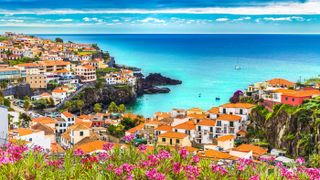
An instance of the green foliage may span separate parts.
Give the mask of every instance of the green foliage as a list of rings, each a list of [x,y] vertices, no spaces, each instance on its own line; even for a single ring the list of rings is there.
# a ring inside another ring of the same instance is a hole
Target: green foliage
[[[41,99],[33,101],[33,103],[32,103],[35,109],[44,109],[48,107],[48,100],[44,99]]]
[[[60,85],[56,82],[58,81],[54,81],[52,80],[48,82],[47,86],[47,90],[51,91],[55,89],[55,88],[59,86]]]
[[[312,167],[316,168],[320,168],[320,154],[313,153],[315,154],[311,154],[309,157],[309,165]]]
[[[117,113],[118,111],[118,107],[115,102],[111,102],[108,107],[108,112],[113,113]]]
[[[64,109],[68,111],[69,111],[72,106],[72,103],[70,101],[66,101],[64,104],[63,110]]]
[[[77,100],[75,103],[77,108],[80,110],[80,114],[82,114],[82,109],[84,106],[84,101],[82,100]]]
[[[26,63],[30,63],[35,62],[40,60],[38,57],[32,58],[27,57],[23,57],[15,60],[6,60],[9,64],[10,66],[14,66],[18,64]]]
[[[94,106],[94,112],[97,113],[101,112],[102,111],[102,107],[100,103],[96,103]]]
[[[124,128],[126,128],[121,124],[117,125],[118,126],[114,125],[110,125],[108,128],[109,133],[113,136],[120,138],[120,137],[124,136],[125,132]]]
[[[120,104],[118,108],[118,111],[121,113],[125,113],[126,112],[126,108],[124,104]]]
[[[0,85],[1,89],[6,89],[8,85],[8,81],[4,80],[5,81],[1,81]]]
[[[20,114],[19,118],[21,122],[21,126],[26,128],[29,127],[31,120],[31,119],[27,114],[23,113],[21,114]]]
[[[96,70],[97,77],[102,77],[109,73],[115,72],[119,72],[120,70],[121,69],[107,67],[105,68],[101,68]]]
[[[7,40],[8,40],[8,37],[4,36],[0,36],[0,42]]]

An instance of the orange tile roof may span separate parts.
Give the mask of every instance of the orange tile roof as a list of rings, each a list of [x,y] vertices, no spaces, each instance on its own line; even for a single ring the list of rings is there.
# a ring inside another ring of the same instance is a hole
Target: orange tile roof
[[[40,65],[36,63],[21,63],[23,64],[18,64],[15,66],[22,67],[37,67]]]
[[[66,69],[62,69],[60,70],[54,71],[57,73],[66,73],[71,72]]]
[[[240,121],[242,119],[241,116],[234,115],[228,114],[222,114],[216,119],[218,120],[233,121]]]
[[[157,116],[157,118],[166,118],[171,117],[171,114],[167,112],[157,112],[156,111],[155,116]]]
[[[62,113],[65,117],[70,118],[74,117],[75,116],[67,111],[65,111]]]
[[[195,119],[203,119],[207,117],[205,114],[188,114],[187,117]]]
[[[79,124],[75,124],[69,127],[69,129],[75,131],[82,130],[86,130],[91,129],[81,123],[77,123]]]
[[[86,143],[80,145],[75,147],[77,149],[81,149],[84,153],[88,154],[99,150],[103,150],[103,146],[106,142],[105,141],[97,140],[95,141],[93,141]]]
[[[80,119],[90,120],[91,118],[91,116],[83,114],[77,117]]]
[[[174,127],[176,129],[181,129],[190,130],[194,130],[196,127],[195,123],[192,121],[189,121],[185,122]]]
[[[48,97],[52,96],[48,93],[46,92],[44,93],[43,93],[39,96],[44,97]]]
[[[220,107],[227,108],[240,108],[249,109],[254,107],[255,106],[254,104],[246,103],[228,103],[223,105]]]
[[[160,125],[160,126],[155,129],[155,130],[160,131],[172,131],[173,127],[169,125]]]
[[[205,150],[207,151],[200,152],[199,151],[198,156],[204,158],[209,158],[215,160],[225,159],[230,160],[235,160],[238,158],[227,153],[222,152],[215,150]]]
[[[285,91],[281,91],[280,92],[282,92],[282,96],[283,95],[291,97],[310,97],[318,95],[320,95],[320,91],[318,90],[302,90],[300,91],[289,90]],[[279,89],[278,91],[277,89],[277,92],[279,92]]]
[[[13,131],[15,131],[20,135],[18,136],[23,136],[32,134],[33,132],[33,130],[25,128],[19,128]]]
[[[223,135],[225,136],[221,136],[215,139],[218,141],[224,141],[222,142],[230,140],[235,139],[235,136],[233,135]]]
[[[83,68],[88,69],[95,69],[95,67],[88,65],[84,65],[86,66],[82,66]]]
[[[81,119],[77,118],[76,118],[75,122],[75,126],[77,124],[78,125],[82,125],[86,127],[87,128],[93,127],[92,126],[92,121],[85,121]]]
[[[67,92],[61,89],[55,88],[57,89],[55,89],[51,92],[58,93],[65,93]]]
[[[218,114],[219,112],[219,108],[217,107],[212,107],[212,108],[208,110],[208,112],[214,114]]]
[[[70,64],[70,62],[68,62],[60,60],[51,60],[53,61],[48,60],[46,61],[42,61],[38,63],[41,64],[45,66],[63,66],[63,65],[65,66]]]
[[[157,137],[171,138],[182,139],[186,137],[187,137],[187,135],[183,133],[175,132],[168,132],[161,134]]]
[[[152,121],[148,121],[144,123],[146,124],[158,125],[165,124],[163,122],[151,120]]]
[[[15,68],[7,67],[5,68],[0,68],[0,72],[14,71],[19,71],[19,69]]]
[[[215,120],[205,119],[203,120],[202,120],[198,123],[197,124],[197,125],[206,126],[215,126],[216,122]]]
[[[295,83],[293,82],[291,82],[285,79],[279,78],[275,78],[267,81],[266,82],[272,86],[280,86],[291,87],[295,85]]]
[[[58,121],[57,120],[49,117],[41,117],[37,118],[33,118],[32,121],[32,122],[36,123],[49,124],[54,124]]]
[[[144,123],[142,123],[138,125],[126,131],[130,133],[135,133],[136,131],[141,130],[144,128]]]
[[[64,153],[65,152],[63,148],[57,143],[51,143],[51,152],[54,153]]]
[[[255,156],[260,156],[267,153],[267,149],[257,146],[250,144],[242,144],[237,147],[232,150],[243,152],[248,152],[252,151]]]
[[[187,111],[190,112],[203,112],[203,110],[199,108],[195,107],[195,108],[188,109]]]
[[[239,130],[237,133],[237,134],[242,136],[246,136],[247,132],[243,130]]]

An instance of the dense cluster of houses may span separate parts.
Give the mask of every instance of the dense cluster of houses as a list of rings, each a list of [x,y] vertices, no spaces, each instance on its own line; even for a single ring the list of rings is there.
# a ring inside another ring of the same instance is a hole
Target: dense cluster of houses
[[[31,99],[52,98],[56,104],[62,102],[65,98],[78,89],[85,83],[96,82],[97,78],[96,73],[97,69],[101,69],[106,68],[112,65],[111,61],[105,59],[97,48],[90,44],[80,44],[69,42],[65,43],[42,39],[37,37],[22,34],[6,33],[1,37],[0,48],[0,81],[16,82],[20,80],[30,85],[30,89],[43,91],[48,88],[48,84],[53,83],[61,85],[51,92],[37,95]],[[121,72],[106,74],[105,80],[108,85],[122,84],[135,85],[136,79],[131,70],[122,69]],[[24,58],[34,59],[31,62],[12,63],[15,65],[10,66],[8,61],[18,61]]]
[[[303,104],[304,101],[315,97],[320,96],[319,85],[314,85],[307,87],[302,88],[297,86],[296,87],[296,83],[288,81],[288,80],[280,78],[273,78],[275,79],[268,80],[264,82],[259,82],[249,86],[246,91],[246,95],[254,97],[255,96],[263,100],[262,104],[269,109],[272,109],[273,106],[279,104],[287,104],[293,106],[297,106]]]

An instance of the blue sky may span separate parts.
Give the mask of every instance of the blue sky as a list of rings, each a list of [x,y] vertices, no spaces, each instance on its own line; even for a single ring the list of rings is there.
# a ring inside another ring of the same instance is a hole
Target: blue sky
[[[320,0],[207,0],[67,0],[63,1],[59,0],[0,0],[0,32],[10,31],[28,33],[128,33],[320,33]]]

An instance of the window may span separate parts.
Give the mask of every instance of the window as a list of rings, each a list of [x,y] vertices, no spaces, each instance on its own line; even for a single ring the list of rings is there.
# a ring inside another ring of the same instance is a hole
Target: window
[[[234,127],[234,122],[230,122],[230,127]]]
[[[201,131],[201,126],[198,126],[198,131]]]
[[[82,131],[80,131],[80,136],[83,136],[84,134],[84,132]]]
[[[295,100],[295,98],[292,98],[292,102],[296,101]]]
[[[177,128],[176,130],[175,128],[175,132],[178,132]]]
[[[243,114],[243,109],[240,109],[240,114]]]
[[[176,144],[179,144],[180,142],[180,140],[178,139],[176,139]]]
[[[32,142],[32,138],[29,138],[29,142]]]
[[[213,127],[210,127],[210,132],[213,132]]]
[[[285,100],[288,101],[288,97],[286,97]]]
[[[221,126],[221,121],[217,121],[217,126]]]
[[[162,138],[162,142],[166,142],[166,138]]]
[[[224,115],[226,113],[226,109],[224,107],[223,111]]]

